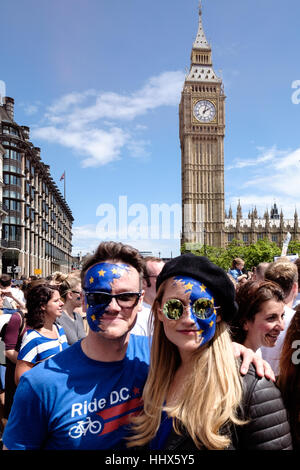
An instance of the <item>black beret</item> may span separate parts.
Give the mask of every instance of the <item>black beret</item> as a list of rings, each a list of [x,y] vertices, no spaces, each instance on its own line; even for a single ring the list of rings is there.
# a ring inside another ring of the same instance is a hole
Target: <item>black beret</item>
[[[164,266],[157,279],[156,286],[156,290],[158,290],[159,286],[168,278],[176,276],[187,276],[200,281],[211,290],[218,306],[221,306],[221,316],[226,322],[230,322],[237,315],[238,307],[235,298],[235,288],[232,282],[224,270],[213,263],[207,258],[203,256],[198,256],[191,253],[187,253],[177,257],[167,262]]]

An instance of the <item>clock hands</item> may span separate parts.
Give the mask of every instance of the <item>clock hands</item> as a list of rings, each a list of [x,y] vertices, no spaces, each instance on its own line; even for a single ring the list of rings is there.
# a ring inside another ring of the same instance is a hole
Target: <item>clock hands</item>
[[[206,103],[204,109],[202,109],[202,115],[204,116],[208,109],[208,105],[207,107]]]
[[[204,100],[197,102],[194,109],[194,114],[196,118],[197,119],[201,122],[208,122],[212,121],[216,113],[214,104],[208,101]]]

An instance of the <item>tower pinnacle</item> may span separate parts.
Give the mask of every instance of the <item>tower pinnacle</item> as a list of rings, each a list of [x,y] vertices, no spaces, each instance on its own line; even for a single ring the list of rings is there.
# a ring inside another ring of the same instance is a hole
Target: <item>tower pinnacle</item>
[[[199,0],[199,20],[197,36],[193,45],[193,48],[198,49],[210,49],[210,46],[206,38],[203,27],[202,20],[202,4],[201,0]]]

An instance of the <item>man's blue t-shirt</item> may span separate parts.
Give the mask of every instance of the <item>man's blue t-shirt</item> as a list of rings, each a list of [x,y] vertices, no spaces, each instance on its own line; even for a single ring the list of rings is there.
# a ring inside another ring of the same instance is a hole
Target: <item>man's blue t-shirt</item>
[[[47,449],[64,450],[75,450],[120,449],[125,448],[127,442],[123,439],[127,434],[129,416],[142,409],[141,398],[148,371],[150,350],[148,337],[130,335],[126,356],[123,360],[115,362],[101,362],[90,359],[82,351],[80,341],[60,353],[38,365],[22,376],[14,398],[14,402],[3,437],[3,442],[8,449],[15,450]]]

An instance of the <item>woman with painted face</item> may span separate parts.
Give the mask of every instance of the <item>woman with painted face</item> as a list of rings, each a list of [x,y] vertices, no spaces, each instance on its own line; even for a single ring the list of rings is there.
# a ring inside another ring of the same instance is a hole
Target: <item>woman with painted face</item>
[[[284,330],[284,294],[279,285],[271,281],[249,281],[238,289],[236,298],[239,308],[239,314],[233,321],[231,325],[232,339],[237,342],[257,352],[261,346],[268,347],[274,347],[278,339],[280,332]]]
[[[150,371],[143,393],[144,408],[142,413],[133,419],[131,436],[127,447],[146,447],[152,450],[160,450],[177,452],[207,449],[212,450],[230,449],[243,450],[266,449],[291,449],[291,438],[285,409],[279,391],[272,381],[257,378],[254,368],[250,368],[248,373],[243,379],[240,375],[238,364],[234,356],[228,325],[237,314],[234,286],[224,271],[205,258],[191,254],[185,254],[174,259],[166,264],[157,280],[157,294],[152,310],[154,326],[151,353]]]

